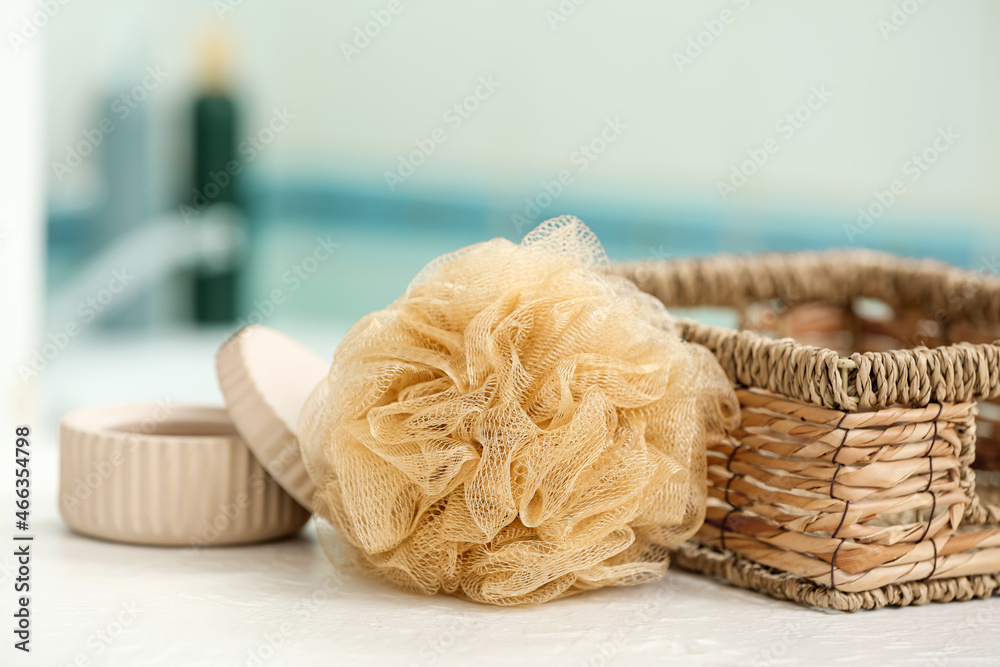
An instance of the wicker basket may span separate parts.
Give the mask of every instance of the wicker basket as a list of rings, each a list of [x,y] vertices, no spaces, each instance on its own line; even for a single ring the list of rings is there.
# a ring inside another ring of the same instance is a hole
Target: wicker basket
[[[701,532],[674,553],[674,563],[780,598],[841,610],[980,598],[1000,593],[1000,508],[997,504],[1000,475],[1000,406],[995,401],[1000,387],[1000,279],[982,272],[962,271],[934,261],[902,259],[868,251],[835,251],[819,253],[775,254],[620,265],[615,269],[674,308],[723,307],[738,311],[740,331],[682,320],[683,336],[710,349],[738,388],[743,422],[727,441],[712,446],[709,455],[709,506]]]

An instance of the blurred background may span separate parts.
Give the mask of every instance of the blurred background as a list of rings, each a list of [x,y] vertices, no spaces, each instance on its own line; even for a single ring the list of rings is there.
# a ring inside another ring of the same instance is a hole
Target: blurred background
[[[428,3],[411,0],[366,0],[347,3],[208,0],[138,3],[121,0],[13,0],[3,9],[7,153],[3,259],[22,296],[18,324],[7,326],[8,362],[17,370],[11,403],[24,410],[42,393],[47,418],[83,403],[150,396],[216,399],[211,354],[223,339],[245,323],[263,323],[294,332],[327,356],[350,323],[393,300],[426,262],[445,252],[498,235],[516,240],[548,217],[574,213],[594,229],[614,259],[661,258],[712,253],[859,246],[995,272],[1000,248],[1000,85],[999,4],[986,0],[952,3],[911,0],[817,3],[741,0],[611,3],[582,0],[490,3]]]

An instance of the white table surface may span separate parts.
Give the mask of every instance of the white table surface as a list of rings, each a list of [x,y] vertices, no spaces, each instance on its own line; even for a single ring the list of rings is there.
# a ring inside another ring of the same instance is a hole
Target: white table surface
[[[320,549],[312,522],[295,539],[256,546],[193,550],[136,547],[97,541],[69,532],[57,514],[57,416],[68,409],[101,402],[153,398],[218,402],[212,359],[219,332],[141,339],[81,339],[63,353],[42,376],[42,409],[36,424],[33,465],[33,652],[27,656],[13,649],[9,628],[0,665],[295,665],[546,665],[873,664],[1000,664],[1000,599],[852,613],[825,612],[779,601],[675,569],[661,582],[628,588],[605,589],[533,608],[493,608],[443,596],[423,597],[405,594],[364,578],[349,567],[335,571]],[[12,547],[0,559],[0,587],[7,627],[14,602]],[[323,355],[331,353],[337,337],[303,336]]]

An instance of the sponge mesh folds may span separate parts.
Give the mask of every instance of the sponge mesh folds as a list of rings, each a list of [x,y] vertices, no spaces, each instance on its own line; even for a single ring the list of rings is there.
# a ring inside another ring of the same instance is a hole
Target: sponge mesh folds
[[[691,536],[704,519],[706,442],[723,437],[739,415],[734,391],[713,357],[701,347],[681,341],[663,304],[626,280],[607,274],[608,259],[596,236],[576,218],[560,217],[542,224],[518,244],[499,238],[464,248],[431,262],[393,304],[356,322],[338,347],[331,370],[303,412],[303,453],[318,488],[314,499],[316,512],[333,524],[343,546],[361,568],[403,589],[426,594],[446,592],[497,605],[533,604],[604,586],[633,584],[661,578],[667,566],[667,550]]]

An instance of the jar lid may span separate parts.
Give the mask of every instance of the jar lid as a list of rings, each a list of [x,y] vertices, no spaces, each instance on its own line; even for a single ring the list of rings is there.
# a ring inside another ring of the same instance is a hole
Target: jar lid
[[[327,375],[330,364],[296,341],[273,329],[258,324],[241,329],[222,345],[216,357],[217,376],[231,419],[254,455],[280,486],[306,508],[311,510],[315,487],[302,461],[296,429],[299,414],[309,394]]]

